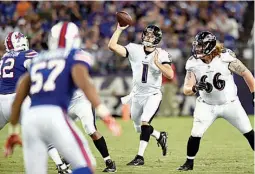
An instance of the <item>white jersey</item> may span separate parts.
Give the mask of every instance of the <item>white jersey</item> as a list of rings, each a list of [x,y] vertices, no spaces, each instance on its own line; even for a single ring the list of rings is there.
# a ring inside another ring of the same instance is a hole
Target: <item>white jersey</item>
[[[146,55],[144,48],[144,46],[140,44],[129,43],[125,48],[127,49],[127,56],[130,62],[132,70],[133,78],[133,87],[132,92],[136,95],[149,95],[159,91],[161,89],[162,79],[162,74],[158,67],[156,66],[154,62],[154,58],[156,51],[154,51],[150,54]],[[159,62],[163,64],[171,64],[171,59],[169,53],[164,50],[160,48],[156,48],[159,52]]]
[[[229,69],[228,67],[231,62],[236,60],[235,54],[230,50],[228,49],[223,51],[220,55],[221,56],[217,56],[208,64],[204,63],[201,59],[196,59],[192,57],[187,61],[186,66],[186,70],[188,71],[192,71],[195,75],[197,83],[198,82],[202,80],[202,81],[207,82],[208,86],[210,87],[207,91],[203,90],[199,90],[199,92],[200,96],[205,103],[213,105],[220,105],[235,100],[237,97],[237,88],[234,82],[234,79],[232,73]]]

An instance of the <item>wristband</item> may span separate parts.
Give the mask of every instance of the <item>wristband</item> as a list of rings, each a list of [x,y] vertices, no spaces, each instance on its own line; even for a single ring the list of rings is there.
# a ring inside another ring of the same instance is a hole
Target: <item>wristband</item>
[[[101,118],[103,118],[110,115],[110,112],[107,107],[103,104],[99,104],[95,109],[97,115]]]
[[[9,135],[14,134],[19,134],[19,125],[18,124],[14,125],[10,124],[8,130],[9,128]]]
[[[195,84],[192,88],[192,90],[194,93],[198,93],[197,92]]]

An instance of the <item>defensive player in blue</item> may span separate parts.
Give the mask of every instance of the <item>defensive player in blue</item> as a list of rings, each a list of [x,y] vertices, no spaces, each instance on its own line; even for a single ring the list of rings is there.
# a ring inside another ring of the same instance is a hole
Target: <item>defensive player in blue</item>
[[[80,40],[78,27],[73,23],[69,22],[61,22],[53,26],[51,31],[49,40],[50,50],[42,52],[32,60],[29,72],[22,76],[16,88],[16,95],[12,107],[10,132],[10,136],[7,140],[6,146],[8,154],[12,153],[14,145],[21,140],[15,131],[19,119],[21,104],[29,94],[31,98],[31,107],[22,119],[23,148],[26,174],[47,174],[47,146],[51,143],[58,149],[65,159],[68,159],[73,168],[73,174],[90,174],[94,172],[95,160],[90,150],[86,141],[80,131],[66,114],[72,96],[77,87],[81,89],[87,97],[99,115],[114,135],[120,135],[120,127],[110,113],[106,106],[101,103],[95,88],[91,82],[88,70],[90,66],[90,61],[83,51],[75,48],[79,48],[80,44]]]
[[[6,52],[0,61],[0,119],[0,130],[8,123],[10,118],[11,106],[15,96],[15,89],[19,78],[26,72],[27,72],[27,68],[30,63],[32,58],[33,58],[37,55],[36,51],[29,49],[29,44],[27,38],[22,33],[18,32],[12,32],[7,35],[4,43],[6,48]],[[48,152],[50,156],[53,160],[59,157],[59,162],[57,168],[59,173],[71,173],[67,166],[61,159],[55,149],[49,148]],[[28,96],[22,107],[22,112],[25,112],[29,108],[30,104],[30,99]]]
[[[33,57],[35,57],[38,53],[33,50],[29,49],[28,41],[26,37],[22,33],[18,32],[12,32],[7,35],[4,43],[6,48],[6,52],[0,61],[0,131],[9,121],[11,109],[11,106],[15,96],[15,92],[16,84],[21,76],[27,71],[27,67]],[[29,98],[27,98],[23,106],[23,112],[27,108],[29,108],[30,102]]]

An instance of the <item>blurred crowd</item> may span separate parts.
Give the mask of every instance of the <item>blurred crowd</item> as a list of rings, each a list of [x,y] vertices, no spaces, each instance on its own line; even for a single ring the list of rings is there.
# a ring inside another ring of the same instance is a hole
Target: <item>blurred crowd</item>
[[[94,56],[96,61],[93,72],[102,74],[130,72],[129,64],[126,59],[120,59],[107,48],[108,41],[116,27],[116,12],[124,10],[130,14],[135,22],[134,26],[130,26],[123,34],[120,39],[120,42],[125,45],[129,42],[135,42],[140,43],[142,30],[149,24],[157,24],[163,31],[163,38],[160,46],[168,50],[173,57],[176,67],[177,74],[183,77],[184,71],[184,65],[187,59],[190,55],[191,43],[195,35],[202,30],[208,30],[213,32],[222,43],[227,47],[236,50],[239,43],[248,43],[245,39],[250,37],[254,19],[253,17],[254,9],[252,15],[248,14],[249,18],[244,18],[248,8],[254,2],[236,1],[226,2],[222,1],[200,2],[190,1],[186,2],[180,1],[175,2],[145,1],[147,2],[139,1],[116,1],[112,2],[108,1],[100,1],[94,2],[82,1],[62,2],[58,1],[50,2],[43,1],[37,2],[30,2],[24,1],[10,2],[0,2],[0,41],[3,42],[7,34],[14,30],[24,33],[29,39],[31,48],[39,51],[43,49],[47,49],[47,43],[48,33],[51,27],[59,21],[71,21],[77,24],[80,29],[83,43],[82,48],[88,51]],[[3,43],[0,46],[0,56],[5,51]],[[247,22],[251,24],[248,33],[245,25]]]

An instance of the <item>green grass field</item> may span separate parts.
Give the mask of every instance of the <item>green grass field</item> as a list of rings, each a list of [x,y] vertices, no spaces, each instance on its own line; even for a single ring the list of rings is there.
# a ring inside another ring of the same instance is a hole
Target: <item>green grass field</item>
[[[139,140],[139,135],[134,132],[132,121],[125,122],[120,120],[119,121],[123,127],[123,133],[121,137],[112,137],[103,124],[99,121],[97,122],[99,131],[105,136],[111,156],[116,162],[118,173],[123,174],[163,174],[180,173],[175,169],[184,162],[186,155],[186,145],[192,126],[192,117],[187,117],[183,118],[155,118],[152,123],[155,128],[159,130],[166,130],[169,134],[169,142],[168,140],[169,152],[166,158],[162,156],[161,150],[157,145],[155,139],[151,138],[150,143],[145,153],[145,165],[141,167],[131,167],[126,165],[136,154],[138,150]],[[221,174],[225,173],[234,174],[253,173],[254,163],[253,161],[254,157],[247,141],[238,131],[223,119],[218,119],[208,130],[205,134],[201,142],[200,150],[195,161],[195,166],[193,171],[187,173],[202,174],[213,174],[217,173]],[[17,174],[24,173],[22,153],[21,148],[16,148],[14,155],[7,159],[0,155],[0,174]],[[101,173],[104,167],[104,163],[99,153],[94,146],[91,140],[87,136],[91,148],[97,160],[97,173]],[[0,132],[0,144],[3,148],[4,141],[7,135],[7,126],[5,129]],[[55,166],[51,160],[49,160],[49,174],[57,173],[55,169]],[[254,123],[254,118],[250,117],[252,124]]]

